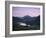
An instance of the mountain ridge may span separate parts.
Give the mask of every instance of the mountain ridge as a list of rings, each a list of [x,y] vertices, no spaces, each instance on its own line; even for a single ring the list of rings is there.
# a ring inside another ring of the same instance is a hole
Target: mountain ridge
[[[29,29],[35,30],[40,29],[40,15],[36,17],[25,16],[23,17],[11,17],[13,18],[12,22],[13,20],[13,30],[19,30],[15,28],[24,29],[23,30],[30,28]],[[19,25],[18,22],[23,23],[25,23],[27,25],[26,27],[24,26]],[[30,26],[31,27],[27,27],[29,24]],[[21,27],[22,27],[23,28],[21,28]]]

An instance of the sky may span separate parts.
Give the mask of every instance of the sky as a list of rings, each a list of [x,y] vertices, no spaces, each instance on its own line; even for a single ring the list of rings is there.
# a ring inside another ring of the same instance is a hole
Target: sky
[[[32,7],[13,7],[12,10],[12,16],[17,17],[22,17],[28,15],[32,17],[36,17],[36,16],[40,15],[40,8]]]

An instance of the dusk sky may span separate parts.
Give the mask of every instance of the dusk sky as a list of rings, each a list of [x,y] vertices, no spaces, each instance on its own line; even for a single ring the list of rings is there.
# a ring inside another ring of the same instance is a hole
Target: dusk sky
[[[12,10],[12,16],[17,17],[22,17],[28,15],[32,17],[36,17],[36,16],[40,15],[40,8],[30,7],[13,7]]]

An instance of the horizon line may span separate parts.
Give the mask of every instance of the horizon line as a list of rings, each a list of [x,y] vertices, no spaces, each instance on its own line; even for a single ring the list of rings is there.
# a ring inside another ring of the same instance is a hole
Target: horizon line
[[[36,17],[38,16],[35,16],[25,15],[25,16]],[[14,17],[25,17],[23,16],[11,16]],[[39,16],[41,15],[37,15]]]

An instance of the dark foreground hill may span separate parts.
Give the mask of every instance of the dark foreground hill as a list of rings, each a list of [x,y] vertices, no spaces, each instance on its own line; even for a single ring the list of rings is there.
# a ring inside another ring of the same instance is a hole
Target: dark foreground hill
[[[24,30],[40,30],[40,15],[36,17],[27,16],[21,17],[12,17],[13,19],[13,31],[17,31]]]

